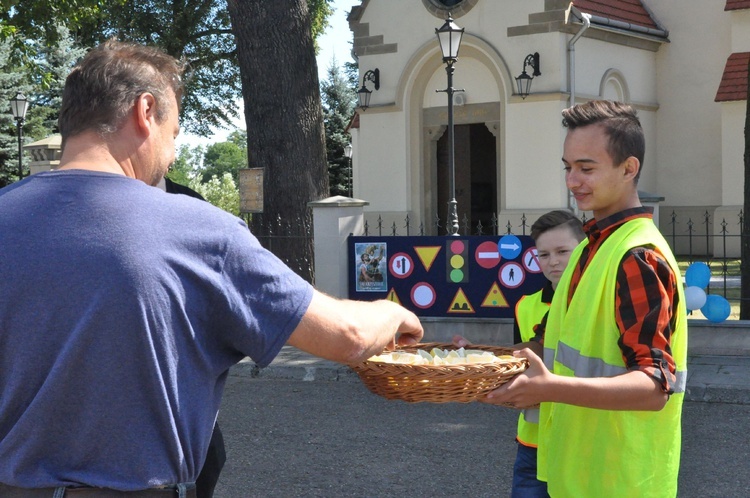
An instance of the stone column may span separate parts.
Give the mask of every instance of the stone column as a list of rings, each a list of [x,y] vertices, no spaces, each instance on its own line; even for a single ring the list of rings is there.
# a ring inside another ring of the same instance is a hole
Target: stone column
[[[361,235],[364,230],[363,206],[370,205],[367,201],[340,196],[336,196],[308,203],[313,213],[313,227],[315,262],[315,287],[319,290],[333,296],[343,298],[348,297],[349,267],[349,259],[347,247],[347,239],[349,235]]]
[[[32,160],[29,164],[29,169],[31,175],[44,171],[48,171],[54,169],[59,165],[61,153],[61,137],[58,133],[43,139],[23,146],[23,149],[29,152]]]

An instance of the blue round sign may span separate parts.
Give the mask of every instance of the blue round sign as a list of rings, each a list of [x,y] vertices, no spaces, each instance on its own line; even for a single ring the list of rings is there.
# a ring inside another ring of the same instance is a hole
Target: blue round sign
[[[514,235],[511,234],[501,237],[498,243],[498,247],[501,257],[506,260],[511,260],[517,258],[521,252],[522,248],[522,244],[519,238]]]

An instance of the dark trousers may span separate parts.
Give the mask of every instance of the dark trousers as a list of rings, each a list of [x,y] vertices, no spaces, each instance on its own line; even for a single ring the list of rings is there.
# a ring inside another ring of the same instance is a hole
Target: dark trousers
[[[529,447],[518,443],[517,457],[514,466],[514,470],[511,494],[511,498],[549,498],[547,491],[547,483],[537,479],[537,448]]]
[[[225,463],[226,459],[225,447],[222,433],[217,422],[214,427],[211,439],[209,444],[207,456],[203,467],[196,481],[197,498],[212,498],[221,471]]]

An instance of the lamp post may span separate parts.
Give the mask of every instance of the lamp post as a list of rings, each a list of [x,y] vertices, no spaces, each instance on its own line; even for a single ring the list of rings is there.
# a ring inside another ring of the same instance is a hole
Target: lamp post
[[[348,159],[348,197],[351,198],[353,194],[352,189],[352,178],[353,174],[352,167],[352,156],[353,150],[351,144],[347,144],[344,148],[345,155]]]
[[[10,100],[12,114],[15,119],[17,124],[18,144],[18,172],[19,180],[23,179],[22,156],[22,128],[25,120],[25,116],[29,105],[27,98],[19,91],[14,98]]]
[[[457,26],[450,15],[443,26],[435,31],[438,38],[447,74],[447,88],[438,92],[446,92],[448,97],[448,126],[449,158],[449,185],[451,198],[449,202],[448,227],[450,235],[458,235],[459,226],[458,222],[457,203],[455,196],[455,162],[454,139],[453,96],[457,90],[453,88],[453,79],[454,67],[458,54],[464,29]]]

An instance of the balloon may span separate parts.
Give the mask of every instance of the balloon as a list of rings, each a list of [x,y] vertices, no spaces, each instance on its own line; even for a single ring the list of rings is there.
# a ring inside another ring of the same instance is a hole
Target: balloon
[[[705,263],[701,262],[697,262],[690,265],[687,269],[685,275],[685,282],[688,287],[693,286],[703,289],[709,285],[711,276],[711,268]]]
[[[702,288],[695,286],[690,286],[685,289],[686,305],[688,310],[696,310],[700,309],[704,306],[706,302],[707,296],[705,292]]]
[[[706,303],[700,309],[704,316],[710,321],[714,323],[722,322],[728,318],[731,312],[731,307],[728,301],[724,297],[713,294],[707,295]]]

